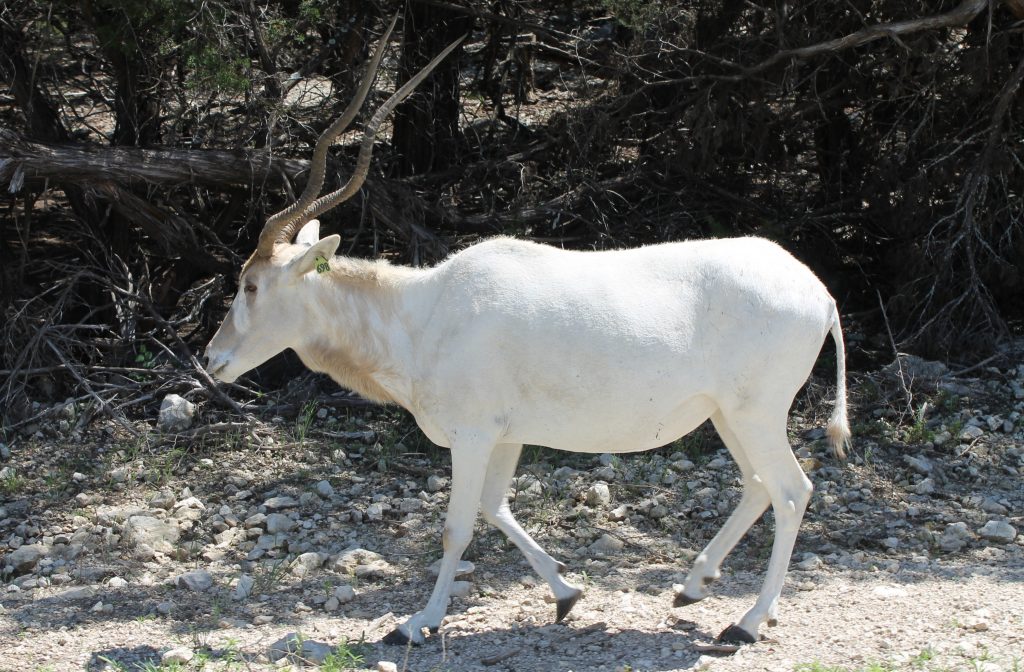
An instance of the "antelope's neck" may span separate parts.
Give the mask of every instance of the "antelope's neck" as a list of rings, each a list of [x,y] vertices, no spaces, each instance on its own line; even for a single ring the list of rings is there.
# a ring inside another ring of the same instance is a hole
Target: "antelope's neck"
[[[374,401],[408,406],[412,392],[410,373],[413,359],[411,331],[415,329],[408,310],[410,288],[415,286],[420,270],[391,266],[385,262],[368,262],[335,257],[331,262],[330,277],[324,278],[310,277],[310,289],[314,296],[314,311],[320,322],[311,326],[307,340],[297,351],[304,364],[312,370],[328,374],[340,385]]]

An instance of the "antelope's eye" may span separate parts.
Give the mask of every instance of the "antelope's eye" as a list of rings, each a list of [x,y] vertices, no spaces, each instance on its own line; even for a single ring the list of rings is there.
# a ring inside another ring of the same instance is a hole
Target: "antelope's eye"
[[[247,283],[244,287],[244,291],[248,294],[256,294],[257,288],[253,283]]]

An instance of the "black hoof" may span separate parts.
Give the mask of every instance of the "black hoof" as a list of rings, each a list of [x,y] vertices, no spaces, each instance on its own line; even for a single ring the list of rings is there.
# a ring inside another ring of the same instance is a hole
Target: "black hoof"
[[[700,601],[705,598],[694,598],[687,596],[683,591],[675,594],[673,605],[675,607],[683,607]]]
[[[430,627],[428,628],[428,632],[432,635],[436,635],[439,631],[439,626],[433,626],[435,627]]]
[[[397,628],[382,638],[381,642],[387,645],[396,645],[405,646],[409,644],[411,640],[401,629]],[[414,646],[417,643],[413,642]]]
[[[733,624],[725,629],[717,638],[718,642],[738,644],[748,644],[756,642],[756,638],[743,629]]]
[[[573,595],[558,600],[556,607],[556,623],[561,622],[570,611],[582,595],[582,591],[577,589]]]

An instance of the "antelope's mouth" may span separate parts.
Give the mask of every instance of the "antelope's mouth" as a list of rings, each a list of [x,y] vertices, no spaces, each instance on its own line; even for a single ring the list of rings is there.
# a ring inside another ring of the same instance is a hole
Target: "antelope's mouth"
[[[229,362],[227,359],[213,362],[209,365],[206,368],[207,373],[212,377],[219,380],[224,380],[223,374],[228,366]],[[228,380],[223,382],[229,382]]]

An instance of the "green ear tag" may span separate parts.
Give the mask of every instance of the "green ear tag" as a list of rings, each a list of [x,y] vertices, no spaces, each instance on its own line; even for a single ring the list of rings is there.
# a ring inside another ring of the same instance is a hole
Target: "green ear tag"
[[[317,273],[322,273],[326,272],[330,270],[330,266],[326,258],[322,256],[315,257],[316,269]]]

